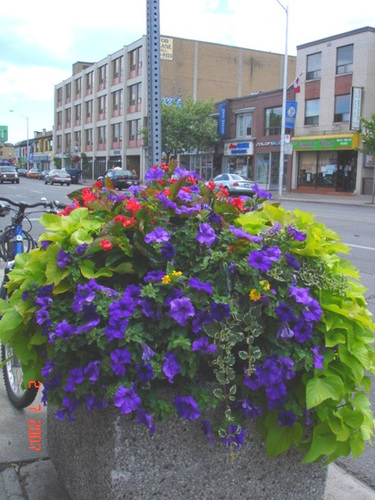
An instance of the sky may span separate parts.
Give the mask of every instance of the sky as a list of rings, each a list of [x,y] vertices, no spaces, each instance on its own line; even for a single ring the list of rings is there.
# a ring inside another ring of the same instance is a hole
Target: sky
[[[54,86],[72,75],[72,64],[78,61],[97,62],[145,35],[147,30],[147,0],[112,0],[96,3],[86,0],[66,0],[52,8],[50,0],[17,0],[2,11],[2,26],[0,33],[0,125],[8,125],[8,142],[14,143],[26,139],[28,129],[30,140],[36,131],[53,130]],[[230,0],[159,0],[160,33],[164,35],[205,41],[284,54],[285,48],[287,9],[288,13],[288,55],[296,55],[296,47],[302,44],[367,26],[375,27],[375,13],[374,0],[357,0],[353,2],[346,0]]]

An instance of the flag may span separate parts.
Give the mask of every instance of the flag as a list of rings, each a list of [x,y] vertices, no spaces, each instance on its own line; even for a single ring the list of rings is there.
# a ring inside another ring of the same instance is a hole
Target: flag
[[[297,77],[294,82],[293,87],[294,94],[300,93],[300,88],[299,77]]]

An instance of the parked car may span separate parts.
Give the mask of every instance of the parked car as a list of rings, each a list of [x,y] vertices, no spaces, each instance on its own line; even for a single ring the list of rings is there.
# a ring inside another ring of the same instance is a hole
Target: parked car
[[[28,170],[26,174],[26,177],[29,178],[33,178],[38,179],[39,171],[37,168],[33,168],[29,170]]]
[[[70,167],[66,167],[65,170],[70,174],[72,183],[78,183],[81,177],[81,170],[77,168]]]
[[[65,184],[68,186],[71,184],[71,177],[69,173],[64,169],[53,169],[46,174],[44,180],[45,184],[51,183],[50,184],[52,185],[56,183],[58,183],[62,185]]]
[[[248,179],[238,174],[223,173],[215,177],[212,181],[218,186],[222,185],[227,188],[230,195],[241,195],[253,196],[255,192],[253,188],[254,188],[254,183]]]
[[[113,188],[122,189],[126,189],[133,185],[139,185],[139,181],[138,176],[134,174],[129,170],[125,170],[118,168],[113,168],[115,169],[108,170],[103,177],[98,177],[105,182],[108,180],[113,182]]]
[[[17,172],[19,177],[26,177],[27,171],[27,169],[23,168],[17,168]]]
[[[48,171],[44,170],[42,171],[40,171],[38,175],[38,179],[40,180],[44,180],[46,175],[47,175]]]
[[[0,180],[1,184],[5,182],[18,183],[19,183],[19,177],[17,172],[15,168],[11,166],[3,165],[1,166],[0,167]]]

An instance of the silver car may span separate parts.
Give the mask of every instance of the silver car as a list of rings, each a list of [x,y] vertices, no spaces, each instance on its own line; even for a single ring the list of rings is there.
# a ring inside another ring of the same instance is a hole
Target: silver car
[[[49,172],[45,175],[44,180],[45,184],[51,183],[49,184],[53,185],[55,183],[63,185],[64,183],[68,186],[70,185],[71,181],[71,177],[69,173],[64,169],[54,169]]]
[[[237,174],[224,173],[214,177],[213,181],[216,185],[218,189],[221,184],[228,189],[230,195],[240,195],[253,196],[255,192],[253,188],[254,187],[254,183],[248,179]]]

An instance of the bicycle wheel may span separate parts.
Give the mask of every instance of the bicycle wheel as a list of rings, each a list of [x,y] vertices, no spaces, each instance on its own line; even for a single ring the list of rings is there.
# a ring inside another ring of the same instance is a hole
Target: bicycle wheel
[[[39,390],[35,387],[24,389],[22,387],[23,375],[21,362],[17,356],[13,353],[13,349],[6,345],[1,344],[1,361],[4,361],[9,358],[8,362],[2,368],[5,387],[10,401],[18,409],[24,408],[30,405],[34,400]],[[7,278],[6,274],[0,290],[0,297],[6,301],[7,295],[6,290],[3,285]]]
[[[14,259],[14,247],[16,239],[15,233],[13,227],[9,226],[10,227],[5,228],[3,232],[0,237],[0,257],[5,261],[9,261]],[[37,242],[33,238],[29,232],[24,231],[22,236],[23,240],[23,253],[29,252],[29,251],[37,246]]]
[[[13,349],[6,345],[1,345],[1,357],[3,362],[6,358],[10,358],[8,362],[3,367],[3,375],[6,391],[11,402],[18,409],[24,408],[30,405],[34,400],[37,394],[38,389],[34,387],[23,389],[22,386],[23,375],[22,368],[19,358],[13,353]]]

